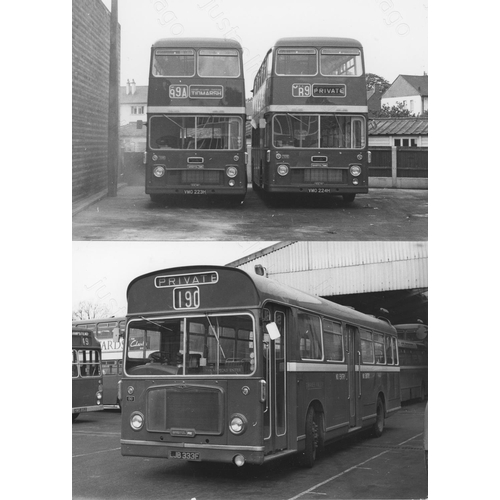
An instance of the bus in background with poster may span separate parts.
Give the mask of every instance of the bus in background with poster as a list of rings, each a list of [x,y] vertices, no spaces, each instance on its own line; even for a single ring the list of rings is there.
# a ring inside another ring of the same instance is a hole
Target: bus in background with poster
[[[238,465],[262,463],[296,453],[306,467],[312,467],[317,454],[328,442],[363,429],[371,429],[376,436],[382,435],[386,419],[400,408],[399,368],[396,330],[389,322],[302,292],[261,276],[249,274],[237,268],[214,266],[190,266],[153,272],[134,279],[127,289],[128,312],[125,332],[123,377],[118,387],[122,410],[121,450],[123,456],[139,456],[191,461],[218,461]],[[115,329],[116,341],[121,333]]]
[[[244,199],[247,189],[245,127],[246,116],[242,48],[238,42],[227,39],[195,38],[160,39],[152,45],[147,108],[147,146],[145,154],[146,176],[146,192],[153,202],[164,203],[171,197],[211,196],[222,197],[238,204]]]
[[[119,408],[118,394],[118,382],[121,378],[122,374],[123,339],[116,342],[113,339],[113,329],[118,327],[122,333],[125,329],[125,317],[112,318],[108,318],[85,320],[78,320],[72,322],[73,327],[84,328],[93,332],[94,336],[101,345],[102,353],[103,400],[102,401],[103,406],[107,409]]]
[[[357,193],[368,193],[368,164],[370,160],[367,132],[368,110],[362,45],[356,40],[345,38],[282,38],[269,50],[255,78],[253,90],[252,141],[251,163],[253,188],[272,196],[287,193],[318,195],[341,195],[345,202],[353,202]]]
[[[101,357],[101,348],[99,343],[94,336],[93,331],[83,328],[78,328],[72,327],[72,421],[76,420],[80,413],[87,412],[91,412],[103,410],[102,399],[102,393],[103,389],[102,380]]]

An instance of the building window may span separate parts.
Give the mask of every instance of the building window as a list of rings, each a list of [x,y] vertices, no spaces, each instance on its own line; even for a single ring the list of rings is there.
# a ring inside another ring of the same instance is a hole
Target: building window
[[[394,141],[394,146],[397,147],[417,147],[417,139],[415,138],[395,138]]]
[[[144,114],[144,106],[132,106],[131,109],[131,114],[135,115],[139,115]]]
[[[414,100],[410,100],[410,112],[413,112],[414,110]]]

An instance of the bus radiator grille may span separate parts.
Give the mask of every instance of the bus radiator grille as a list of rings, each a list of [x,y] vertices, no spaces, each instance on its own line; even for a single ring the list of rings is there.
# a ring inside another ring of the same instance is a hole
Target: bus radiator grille
[[[167,174],[167,182],[173,184],[187,185],[188,186],[192,184],[203,185],[221,185],[223,182],[223,172],[216,170],[179,170],[177,171],[169,171]]]
[[[304,169],[292,169],[292,183],[308,183],[321,182],[330,183],[345,184],[348,182],[347,175],[347,170],[343,169],[323,169],[308,168]]]
[[[158,432],[167,432],[171,429],[193,429],[198,434],[222,434],[222,417],[223,397],[221,391],[209,387],[176,385],[169,387],[161,387],[149,390],[147,398],[147,425],[149,431]]]

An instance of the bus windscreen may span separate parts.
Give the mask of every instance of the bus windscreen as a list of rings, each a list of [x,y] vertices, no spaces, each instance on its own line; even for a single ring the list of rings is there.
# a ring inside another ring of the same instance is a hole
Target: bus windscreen
[[[242,118],[234,116],[170,116],[164,115],[152,117],[150,123],[150,148],[155,149],[196,149],[235,150],[240,149],[242,141]]]
[[[161,319],[134,321],[129,324],[129,332],[126,356],[126,370],[129,375],[184,375],[251,374],[255,368],[254,330],[252,316],[244,314],[238,315],[209,315],[198,317],[171,319]],[[185,339],[185,329],[188,333]]]

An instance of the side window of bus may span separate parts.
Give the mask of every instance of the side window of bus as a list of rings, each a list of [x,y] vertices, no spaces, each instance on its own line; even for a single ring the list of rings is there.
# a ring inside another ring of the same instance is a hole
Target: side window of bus
[[[386,352],[387,364],[393,365],[394,363],[394,345],[393,338],[389,336],[386,336]]]
[[[375,360],[377,364],[385,364],[385,358],[384,339],[384,335],[375,333],[373,335]]]
[[[77,352],[78,351],[74,350],[72,352],[72,377],[78,377],[78,363]]]
[[[343,341],[341,324],[333,322],[329,320],[323,320],[323,332],[326,361],[343,361]]]
[[[373,343],[372,332],[364,329],[360,329],[361,349],[361,359],[363,363],[367,363],[372,364],[374,363],[374,347]]]
[[[319,317],[304,313],[299,312],[298,315],[299,346],[301,359],[315,359],[319,360],[322,359],[321,328]]]

